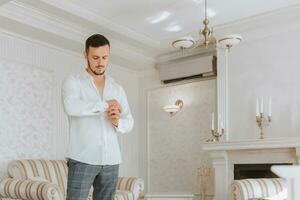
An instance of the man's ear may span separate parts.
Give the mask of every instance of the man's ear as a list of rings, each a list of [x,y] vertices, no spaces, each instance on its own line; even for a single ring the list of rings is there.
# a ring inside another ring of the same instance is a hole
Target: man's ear
[[[87,53],[88,52],[84,51],[83,54],[85,58],[86,60],[87,58]]]

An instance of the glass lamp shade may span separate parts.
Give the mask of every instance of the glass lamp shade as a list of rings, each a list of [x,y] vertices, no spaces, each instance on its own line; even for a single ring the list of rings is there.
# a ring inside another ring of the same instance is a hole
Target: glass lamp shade
[[[232,47],[232,46],[236,45],[242,41],[242,39],[241,35],[237,34],[232,34],[230,35],[229,35],[219,40],[219,43],[227,47],[228,48]]]
[[[176,114],[180,109],[180,107],[176,105],[166,105],[168,106],[164,106],[163,108],[165,112],[167,112],[172,116]]]
[[[195,41],[192,37],[188,36],[184,36],[186,37],[182,37],[172,42],[172,46],[179,49],[187,49],[193,47],[195,45]]]

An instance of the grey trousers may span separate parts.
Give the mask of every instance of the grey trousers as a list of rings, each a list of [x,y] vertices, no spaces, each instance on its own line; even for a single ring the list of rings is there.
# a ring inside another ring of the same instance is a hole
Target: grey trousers
[[[94,189],[93,194],[93,200],[114,200],[119,168],[119,165],[92,165],[69,159],[68,164],[69,169],[68,171],[67,194],[67,200],[86,200],[92,185],[93,185]]]

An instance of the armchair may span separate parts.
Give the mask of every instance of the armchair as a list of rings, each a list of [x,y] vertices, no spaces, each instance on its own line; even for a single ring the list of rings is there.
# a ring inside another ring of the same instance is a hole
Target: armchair
[[[0,179],[0,199],[5,198],[16,199],[51,200],[64,200],[66,196],[66,192],[68,168],[65,160],[17,160],[11,162],[8,166],[8,170],[9,178],[5,179]],[[142,179],[133,177],[119,177],[118,179],[115,200],[137,200],[143,197],[144,183]],[[92,200],[92,188],[91,190],[88,199]]]
[[[273,200],[285,200],[287,197],[287,183],[285,179],[279,178],[258,178],[256,179],[250,179],[234,180],[231,185],[231,200],[268,200],[266,199]]]

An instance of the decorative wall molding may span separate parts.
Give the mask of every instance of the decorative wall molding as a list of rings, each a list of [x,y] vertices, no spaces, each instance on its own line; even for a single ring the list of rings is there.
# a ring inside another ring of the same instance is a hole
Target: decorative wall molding
[[[199,182],[194,178],[199,176],[198,168],[202,166],[208,167],[212,165],[210,160],[206,153],[200,150],[200,143],[211,137],[210,128],[210,118],[207,118],[215,107],[216,85],[216,80],[209,80],[205,81],[188,83],[182,85],[162,86],[155,88],[149,89],[147,95],[147,141],[146,145],[147,149],[147,193],[154,194],[169,192],[173,193],[178,191],[196,194],[200,194]],[[182,110],[172,117],[162,109],[163,106],[172,102],[175,102],[177,98],[183,100],[184,106]],[[212,193],[211,181],[207,181],[207,195]],[[175,163],[178,167],[170,169]],[[213,176],[209,176],[208,179],[211,180]]]
[[[0,138],[1,143],[0,150],[0,157],[1,163],[0,174],[6,176],[6,167],[8,162],[15,159],[44,158],[54,158],[56,153],[54,137],[55,123],[55,112],[53,111],[54,103],[54,72],[41,68],[27,65],[11,61],[5,60],[1,57],[0,64],[0,110],[1,114],[0,127]]]

